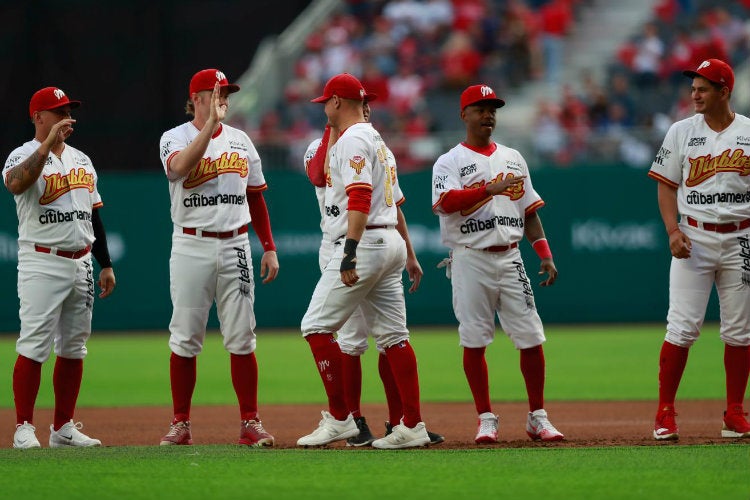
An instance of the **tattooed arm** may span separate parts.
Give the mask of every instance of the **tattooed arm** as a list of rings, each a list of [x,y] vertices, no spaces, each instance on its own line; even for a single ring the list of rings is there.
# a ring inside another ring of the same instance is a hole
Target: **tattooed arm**
[[[73,130],[71,126],[76,120],[71,119],[64,119],[53,125],[48,136],[41,144],[38,149],[34,152],[25,160],[8,171],[5,177],[5,185],[10,192],[15,195],[21,194],[37,181],[49,154],[53,148],[63,143],[67,137],[69,137]]]

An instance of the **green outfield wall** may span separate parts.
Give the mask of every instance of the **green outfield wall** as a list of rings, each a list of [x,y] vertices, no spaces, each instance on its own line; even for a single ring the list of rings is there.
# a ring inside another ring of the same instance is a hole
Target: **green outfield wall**
[[[598,168],[544,169],[532,174],[535,187],[547,204],[540,212],[560,272],[558,282],[551,288],[535,287],[537,304],[543,320],[556,323],[595,322],[663,321],[666,316],[669,257],[667,241],[657,210],[655,182],[647,178],[645,170],[605,167]],[[98,185],[105,204],[101,213],[106,226],[117,279],[117,289],[109,299],[96,301],[93,324],[97,330],[167,329],[171,314],[168,268],[171,232],[167,181],[159,170],[152,173],[102,174]],[[298,327],[318,277],[319,217],[314,193],[305,176],[294,172],[270,171],[266,173],[269,188],[266,194],[281,267],[278,279],[269,285],[256,284],[256,311],[259,327]],[[420,291],[406,296],[409,324],[455,324],[451,303],[450,282],[436,265],[448,252],[440,243],[438,221],[431,211],[430,171],[400,175],[400,179],[407,201],[403,208],[409,222],[411,237],[425,273]],[[0,197],[0,298],[5,305],[0,312],[0,332],[15,332],[19,329],[17,288],[17,223],[13,198],[6,190]],[[529,275],[535,284],[539,261],[527,241],[521,245]],[[254,265],[259,267],[258,241],[250,231]],[[712,300],[709,319],[718,315]],[[212,312],[210,326],[218,324]]]

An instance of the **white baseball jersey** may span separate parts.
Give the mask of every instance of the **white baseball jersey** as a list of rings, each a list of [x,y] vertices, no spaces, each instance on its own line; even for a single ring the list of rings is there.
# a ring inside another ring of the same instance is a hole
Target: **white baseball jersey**
[[[23,193],[15,196],[18,219],[19,244],[28,243],[68,250],[79,250],[93,243],[92,208],[100,208],[103,204],[97,189],[97,175],[89,157],[66,143],[60,158],[51,153],[47,157],[41,174],[35,183]],[[39,148],[41,143],[35,139],[15,149],[6,161],[3,171],[4,179],[11,169],[25,160]]]
[[[389,164],[388,149],[380,135],[370,123],[358,123],[346,129],[329,152],[329,168],[325,198],[326,233],[334,240],[345,235],[348,228],[348,192],[352,189],[361,187],[372,190],[371,205],[367,225],[386,225],[395,226],[397,222],[397,207],[394,189],[396,182],[396,169],[395,162]]]
[[[702,222],[721,223],[735,222],[750,218],[750,118],[735,113],[735,118],[731,125],[721,132],[715,132],[707,125],[703,114],[698,114],[675,123],[671,126],[648,174],[652,178],[677,188],[678,212],[684,216],[690,216]]]
[[[508,245],[523,239],[526,214],[532,213],[545,204],[533,187],[526,162],[518,151],[495,143],[496,149],[489,156],[476,152],[462,143],[439,157],[433,168],[433,192],[432,196],[433,210],[439,216],[442,242],[449,248],[467,247],[480,249],[498,245]],[[526,176],[523,184],[509,189],[500,195],[487,197],[472,208],[448,214],[443,211],[439,204],[442,198],[448,191],[480,187],[496,179],[500,180],[509,176]]]
[[[170,181],[171,213],[173,223],[180,226],[211,231],[222,231],[233,230],[249,223],[250,219],[246,190],[264,191],[267,187],[261,168],[261,161],[256,149],[247,135],[239,129],[223,124],[209,142],[205,153],[198,166],[183,178],[179,178],[169,170],[169,163],[174,156],[190,144],[200,132],[190,121],[163,133],[160,143],[160,155],[166,174]]]

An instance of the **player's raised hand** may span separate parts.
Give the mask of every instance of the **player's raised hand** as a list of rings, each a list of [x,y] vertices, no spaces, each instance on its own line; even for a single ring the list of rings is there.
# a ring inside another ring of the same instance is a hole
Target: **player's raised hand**
[[[419,263],[415,256],[414,258],[407,258],[407,260],[405,268],[408,274],[410,282],[412,283],[409,289],[409,293],[413,293],[419,288],[422,278],[424,274],[420,264]]]
[[[510,187],[523,183],[527,176],[506,176],[500,180],[496,180],[488,183],[486,189],[488,194],[495,195],[500,194]]]
[[[100,273],[98,282],[101,292],[99,295],[100,298],[105,298],[110,295],[116,286],[116,282],[114,273],[112,267],[103,268]]]
[[[671,252],[674,257],[680,259],[690,258],[691,254],[692,244],[688,236],[678,229],[669,234],[669,243]]]
[[[210,118],[212,118],[217,122],[221,122],[225,118],[228,107],[226,102],[226,98],[221,98],[221,90],[218,81],[214,86],[211,97]]]
[[[260,277],[263,278],[262,283],[264,284],[269,283],[276,279],[279,269],[279,264],[277,255],[275,251],[265,251],[261,259],[260,270]]]
[[[547,279],[544,280],[539,284],[544,287],[553,285],[557,278],[558,274],[554,261],[550,258],[546,258],[541,261],[540,270],[538,274],[541,276],[547,273]]]
[[[77,121],[71,118],[65,118],[54,124],[51,128],[47,138],[44,140],[50,148],[62,143],[73,133],[73,129],[72,125]]]

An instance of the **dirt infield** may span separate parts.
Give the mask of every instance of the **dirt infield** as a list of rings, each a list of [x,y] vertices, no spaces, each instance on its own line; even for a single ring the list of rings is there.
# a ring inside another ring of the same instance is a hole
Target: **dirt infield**
[[[677,443],[656,442],[651,435],[656,402],[552,402],[547,404],[547,410],[554,425],[567,436],[561,443],[534,443],[524,434],[527,409],[526,403],[495,403],[492,408],[500,417],[500,444],[490,446],[504,448],[560,446],[567,447],[719,444],[733,441],[720,438],[724,401],[711,400],[707,401],[684,401],[678,403],[680,439]],[[75,418],[85,423],[85,433],[102,440],[105,446],[139,446],[156,445],[167,430],[172,411],[166,407],[140,407],[136,408],[79,408]],[[460,449],[477,447],[473,440],[476,429],[476,415],[471,403],[425,403],[421,409],[429,430],[443,434],[447,441],[435,447]],[[321,405],[276,405],[261,407],[261,417],[267,430],[276,437],[276,448],[294,448],[298,438],[312,431],[319,424]],[[238,410],[233,406],[194,407],[192,414],[194,444],[213,444],[236,443],[239,431]],[[362,409],[374,434],[382,435],[387,412],[383,404],[365,404]],[[0,448],[10,448],[12,444],[14,413],[12,409],[1,409]],[[45,448],[49,435],[48,426],[52,418],[52,411],[45,409],[36,411],[37,436]],[[343,443],[336,443],[330,447],[345,447]]]

